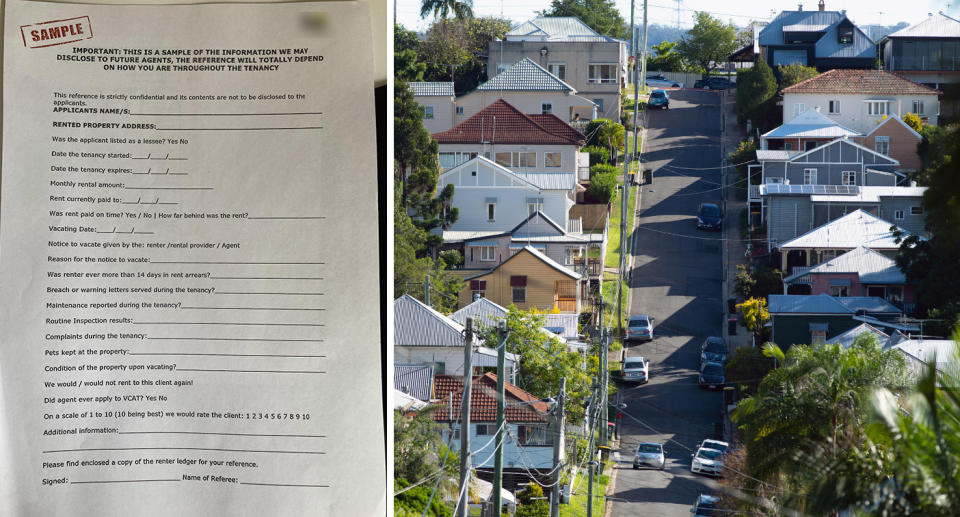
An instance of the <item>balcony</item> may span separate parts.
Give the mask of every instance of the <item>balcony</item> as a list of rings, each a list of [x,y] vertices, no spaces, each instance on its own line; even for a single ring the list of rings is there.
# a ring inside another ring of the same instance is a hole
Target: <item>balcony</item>
[[[760,189],[760,185],[748,185],[748,201],[753,202],[761,202]]]
[[[887,66],[887,71],[955,71],[960,70],[960,64],[957,57],[950,57],[944,56],[940,57],[932,56],[904,57],[899,57],[895,56]]]

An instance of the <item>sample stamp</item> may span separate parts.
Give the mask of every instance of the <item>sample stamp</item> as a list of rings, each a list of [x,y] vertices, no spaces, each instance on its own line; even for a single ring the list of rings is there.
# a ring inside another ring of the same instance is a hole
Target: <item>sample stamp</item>
[[[91,23],[87,15],[73,18],[44,22],[21,26],[20,28],[24,44],[27,48],[40,48],[71,43],[92,38],[93,34]]]

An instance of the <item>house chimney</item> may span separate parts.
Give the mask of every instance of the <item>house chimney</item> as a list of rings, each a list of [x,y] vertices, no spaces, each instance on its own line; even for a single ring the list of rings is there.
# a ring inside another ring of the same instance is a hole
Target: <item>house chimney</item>
[[[825,11],[825,4],[824,0],[820,0],[819,5],[818,4],[819,11]]]

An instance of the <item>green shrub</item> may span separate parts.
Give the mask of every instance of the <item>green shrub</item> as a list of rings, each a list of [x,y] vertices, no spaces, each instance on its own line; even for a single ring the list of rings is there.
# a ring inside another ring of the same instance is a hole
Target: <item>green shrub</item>
[[[609,119],[601,118],[590,120],[585,128],[584,133],[587,137],[586,145],[591,146],[604,146],[604,144],[600,141],[598,136],[600,127],[613,122]]]
[[[587,194],[595,203],[609,203],[614,196],[617,186],[617,178],[616,173],[604,172],[592,176],[590,185],[587,190]]]
[[[442,261],[445,268],[452,268],[463,264],[464,259],[459,250],[451,249],[442,251],[439,254],[439,259]]]
[[[609,174],[611,173],[615,175],[618,173],[619,169],[615,166],[607,164],[600,164],[590,167],[590,175],[591,181],[596,175],[603,174]]]
[[[598,146],[588,146],[583,148],[582,147],[582,152],[587,152],[590,156],[590,165],[591,167],[597,164],[605,164],[609,163],[610,155],[608,149]]]

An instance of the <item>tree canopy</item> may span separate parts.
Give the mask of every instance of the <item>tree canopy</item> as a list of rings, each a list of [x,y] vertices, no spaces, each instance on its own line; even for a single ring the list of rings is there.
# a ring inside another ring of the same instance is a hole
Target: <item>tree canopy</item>
[[[550,8],[539,13],[544,16],[553,16],[576,17],[600,34],[624,40],[630,40],[629,29],[627,24],[617,8],[614,0],[552,0]]]
[[[427,31],[425,38],[418,46],[418,59],[425,64],[424,80],[433,81],[454,82],[456,92],[471,91],[479,84],[487,79],[486,68],[486,57],[490,41],[504,38],[511,25],[509,20],[493,17],[482,18],[442,19],[433,23]]]
[[[778,73],[780,77],[779,88],[783,89],[808,79],[815,77],[820,74],[815,67],[806,66],[799,63],[794,63],[787,65],[777,65]]]
[[[677,49],[686,60],[701,66],[706,74],[715,64],[726,61],[729,55],[736,50],[736,27],[731,23],[724,23],[705,12],[695,12],[695,18],[696,22],[694,26],[679,43]]]
[[[472,0],[422,0],[420,15],[422,19],[432,14],[434,17],[444,19],[453,14],[456,19],[467,19],[473,17]]]
[[[777,91],[777,82],[772,70],[763,59],[758,59],[752,69],[738,70],[737,76],[736,103],[738,122],[742,124],[749,120],[754,128],[758,128],[763,132],[779,124],[779,111],[775,103],[775,95]]]
[[[677,50],[678,43],[665,40],[658,44],[651,47],[654,52],[654,56],[649,56],[647,60],[647,71],[659,71],[680,72],[684,71],[685,66],[682,55]]]

